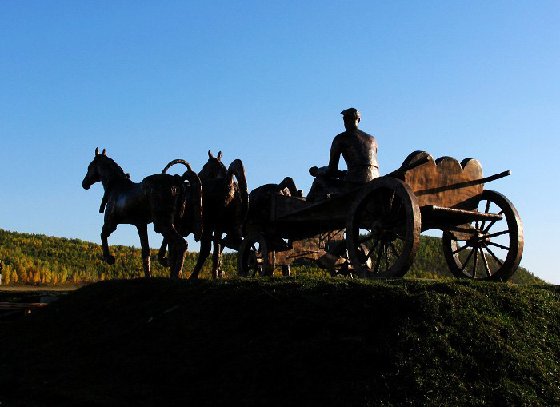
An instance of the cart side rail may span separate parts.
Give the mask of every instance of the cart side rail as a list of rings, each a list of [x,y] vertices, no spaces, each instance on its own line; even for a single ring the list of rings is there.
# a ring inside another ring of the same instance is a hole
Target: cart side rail
[[[432,205],[451,208],[464,207],[466,202],[470,199],[481,194],[484,187],[484,181],[481,164],[475,159],[466,159],[461,162],[451,157],[444,157],[434,160],[428,153],[419,151],[411,154],[403,163],[403,167],[413,167],[404,173],[404,180],[410,186],[417,198],[420,206]],[[424,162],[419,165],[413,165],[416,161]]]

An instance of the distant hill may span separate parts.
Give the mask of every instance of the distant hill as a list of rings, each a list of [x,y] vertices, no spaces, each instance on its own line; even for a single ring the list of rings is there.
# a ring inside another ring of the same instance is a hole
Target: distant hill
[[[560,406],[560,291],[553,285],[524,286],[511,284],[493,284],[461,280],[433,281],[404,279],[387,281],[301,277],[270,279],[240,279],[192,282],[162,278],[107,281],[91,284],[62,296],[59,300],[16,321],[1,321],[0,350],[0,404],[9,406],[274,406]]]
[[[110,246],[116,260],[115,264],[110,266],[100,260],[101,246],[97,244],[80,240],[45,236],[40,234],[17,233],[0,229],[0,258],[4,263],[3,284],[43,284],[48,285],[71,284],[80,284],[112,279],[127,279],[143,276],[140,255],[140,249],[127,246]],[[440,238],[421,236],[421,245],[411,270],[407,273],[406,277],[436,279],[452,277],[447,267],[441,248]],[[512,282],[519,284],[540,284],[544,282],[522,267],[513,275]],[[236,253],[230,253],[223,256],[223,268],[228,276],[236,276]],[[293,267],[295,275],[326,275],[325,272],[315,267],[305,266]],[[154,276],[168,277],[168,272],[153,257],[152,266]],[[190,273],[196,261],[197,253],[188,253],[185,263],[184,273]],[[201,276],[208,279],[211,261],[209,257]]]

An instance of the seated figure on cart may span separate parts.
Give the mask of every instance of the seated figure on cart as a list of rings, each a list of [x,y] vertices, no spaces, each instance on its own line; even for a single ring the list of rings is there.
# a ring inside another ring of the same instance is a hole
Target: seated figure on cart
[[[319,168],[315,166],[310,168],[310,173],[315,179],[307,197],[307,201],[320,201],[332,194],[339,194],[347,192],[380,176],[377,157],[377,143],[374,137],[358,129],[358,125],[361,118],[360,112],[354,108],[349,108],[341,112],[346,130],[335,137],[330,150],[330,160],[328,166]],[[344,159],[348,169],[344,171],[337,170],[341,154]]]

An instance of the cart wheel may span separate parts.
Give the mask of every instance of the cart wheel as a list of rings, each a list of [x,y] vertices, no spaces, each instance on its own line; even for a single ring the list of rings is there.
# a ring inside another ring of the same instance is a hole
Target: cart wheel
[[[416,198],[408,185],[398,179],[386,177],[382,177],[371,182],[358,197],[352,207],[347,223],[347,245],[349,257],[356,273],[361,277],[378,277],[382,278],[401,277],[408,271],[414,259],[418,247],[421,228],[421,214]]]
[[[238,274],[243,277],[266,276],[272,275],[273,268],[272,267],[269,260],[269,253],[266,241],[262,234],[248,236],[242,241],[238,255]]]
[[[524,244],[522,223],[517,211],[511,202],[503,195],[495,191],[485,190],[477,199],[478,211],[484,213],[493,213],[502,214],[502,219],[497,221],[476,221],[469,224],[467,233],[461,234],[445,231],[442,238],[443,249],[445,257],[451,272],[457,277],[471,278],[477,280],[491,280],[506,281],[513,275],[521,260]]]

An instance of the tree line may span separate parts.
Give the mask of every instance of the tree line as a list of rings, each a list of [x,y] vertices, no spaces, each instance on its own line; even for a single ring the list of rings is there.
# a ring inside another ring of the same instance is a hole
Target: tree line
[[[38,234],[19,233],[0,229],[0,259],[4,263],[2,284],[9,285],[24,284],[47,285],[76,285],[111,279],[129,279],[143,276],[140,249],[132,246],[112,246],[112,252],[116,259],[115,264],[111,266],[101,260],[101,245],[77,239],[54,237]],[[443,256],[440,238],[421,236],[421,244],[413,265],[406,277],[435,279],[452,277]],[[513,276],[512,282],[519,284],[540,284],[544,282],[525,269],[521,267]],[[222,267],[227,276],[235,276],[237,272],[237,253],[225,253],[222,259]],[[329,275],[328,273],[312,264],[304,264],[292,267],[295,274]],[[156,261],[157,250],[152,250],[152,274],[157,277],[167,277],[170,272]],[[195,265],[198,253],[190,251],[186,256],[183,273],[188,275]],[[208,259],[202,272],[201,277],[210,278],[211,259]]]

